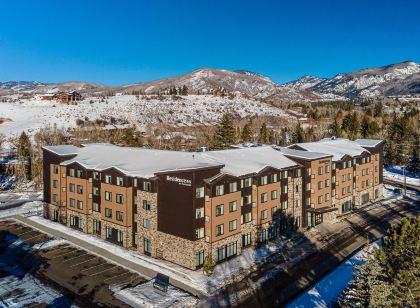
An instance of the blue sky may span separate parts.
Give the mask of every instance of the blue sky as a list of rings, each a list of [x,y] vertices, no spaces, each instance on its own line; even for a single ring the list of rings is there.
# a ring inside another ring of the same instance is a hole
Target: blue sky
[[[59,82],[71,80],[93,81],[111,85],[117,85],[150,80],[181,74],[202,67],[251,70],[268,76],[277,82],[285,82],[307,74],[323,77],[330,77],[338,73],[410,60],[420,62],[420,1],[335,0],[327,1],[308,0],[304,1],[193,0],[163,1],[122,0],[118,1],[77,0],[67,1],[22,0],[18,1],[2,1],[0,11],[0,81],[15,80],[37,80],[49,82]]]

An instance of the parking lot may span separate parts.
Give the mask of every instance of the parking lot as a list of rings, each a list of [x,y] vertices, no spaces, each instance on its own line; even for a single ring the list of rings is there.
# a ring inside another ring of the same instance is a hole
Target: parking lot
[[[49,242],[54,240],[47,235],[31,228],[18,223],[12,220],[0,221],[0,235],[10,234],[19,237],[22,241],[31,245],[39,244],[39,249],[34,249],[30,252],[42,259],[42,264],[36,268],[35,276],[45,281],[59,289],[65,292],[75,300],[76,304],[87,305],[94,305],[110,307],[127,307],[127,305],[113,297],[109,287],[113,285],[128,286],[134,286],[147,281],[142,277],[89,252],[66,243],[62,243],[49,247]]]

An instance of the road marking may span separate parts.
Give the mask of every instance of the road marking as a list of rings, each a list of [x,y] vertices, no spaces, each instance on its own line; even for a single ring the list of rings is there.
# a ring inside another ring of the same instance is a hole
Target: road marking
[[[73,250],[71,251],[69,251],[63,254],[61,254],[52,258],[52,259],[56,259],[64,256],[68,254],[76,252]]]
[[[99,266],[101,266],[105,264],[107,264],[107,262],[102,262],[104,263],[101,263],[87,269],[81,270],[81,272],[85,272],[90,270]]]
[[[111,280],[112,280],[119,277],[127,274],[132,274],[128,271],[127,271],[123,272],[123,273],[113,277],[108,278],[104,280],[105,283],[109,283],[106,281]]]
[[[78,258],[81,257],[88,255],[86,252],[83,252],[82,254],[75,257],[70,258],[63,261],[62,263],[66,263],[67,262]]]
[[[100,257],[94,256],[93,257],[93,258],[86,260],[84,260],[84,261],[70,266],[70,268],[72,268],[80,265],[90,261],[96,258],[100,259],[98,258]]]
[[[110,268],[106,269],[91,275],[88,275],[92,277],[103,273],[109,270],[113,269],[117,267],[116,265],[112,265]]]

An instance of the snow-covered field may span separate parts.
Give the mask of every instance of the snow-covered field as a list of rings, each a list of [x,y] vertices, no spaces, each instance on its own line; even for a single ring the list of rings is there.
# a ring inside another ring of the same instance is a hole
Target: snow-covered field
[[[128,95],[108,97],[103,103],[97,98],[87,98],[76,105],[69,105],[37,99],[23,100],[13,103],[0,103],[0,117],[9,118],[13,121],[0,124],[0,132],[7,135],[18,134],[23,131],[32,132],[47,125],[55,125],[66,128],[75,126],[78,118],[85,120],[85,116],[92,121],[97,119],[108,120],[112,117],[125,120],[134,125],[142,125],[162,123],[176,126],[211,125],[215,123],[226,113],[233,113],[243,117],[256,115],[277,116],[288,117],[286,113],[279,109],[253,99],[239,98],[230,99],[208,95],[192,95],[184,96],[177,100],[165,96],[163,100],[155,99],[150,99]]]
[[[406,179],[406,183],[412,185],[416,185],[414,186],[420,187],[420,177],[416,177],[412,174],[406,172],[408,171],[403,172],[403,169],[399,166],[393,166],[391,167],[385,167],[384,170],[383,174],[384,178],[386,178],[390,180],[393,180],[400,183],[404,183],[404,174],[405,172]]]
[[[342,263],[312,287],[287,305],[286,307],[290,308],[323,307],[333,307],[340,293],[346,288],[348,284],[353,278],[353,274],[355,270],[355,265],[360,265],[364,263],[369,255],[373,253],[374,250],[379,248],[381,244],[381,240],[378,240],[369,246],[369,250],[362,249],[351,257],[346,261]]]

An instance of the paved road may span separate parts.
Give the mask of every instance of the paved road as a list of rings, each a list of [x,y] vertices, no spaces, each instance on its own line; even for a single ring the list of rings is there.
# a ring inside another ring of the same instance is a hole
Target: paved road
[[[384,184],[389,184],[400,188],[404,188],[404,184],[400,182],[395,181],[390,179],[386,179],[385,177],[384,182]],[[420,187],[410,184],[406,184],[407,191],[408,190],[412,190],[418,192],[416,193],[420,193]]]
[[[105,249],[99,247],[81,239],[43,225],[22,216],[17,215],[12,217],[22,223],[29,226],[39,230],[40,231],[49,234],[53,236],[60,237],[80,247],[98,255],[108,260],[124,267],[130,270],[138,273],[143,276],[150,278],[156,277],[157,272],[149,268],[143,266],[137,263],[130,261],[111,252]],[[193,287],[183,282],[176,279],[170,278],[170,283],[174,286],[187,291],[196,296],[202,296],[201,292]]]

